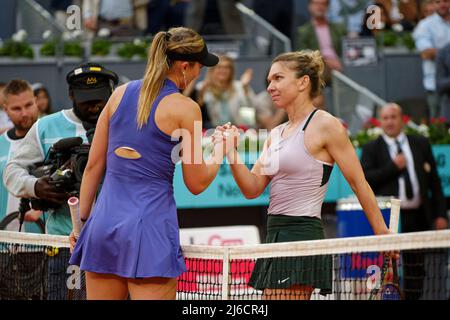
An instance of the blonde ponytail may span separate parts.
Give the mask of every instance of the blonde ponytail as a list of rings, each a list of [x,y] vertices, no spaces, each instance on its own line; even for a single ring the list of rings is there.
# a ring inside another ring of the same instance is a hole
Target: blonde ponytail
[[[142,128],[148,121],[152,106],[163,86],[166,77],[172,63],[167,56],[167,52],[186,53],[194,53],[199,52],[204,48],[205,44],[202,38],[198,33],[191,29],[183,27],[172,28],[167,32],[160,32],[155,35],[150,48],[148,57],[147,66],[142,84],[138,103],[137,120],[138,128]]]
[[[140,93],[138,104],[137,120],[138,128],[142,128],[148,121],[152,105],[161,90],[162,89],[165,77],[169,69],[166,52],[167,50],[167,39],[166,32],[159,32],[154,38],[148,56],[148,62]]]

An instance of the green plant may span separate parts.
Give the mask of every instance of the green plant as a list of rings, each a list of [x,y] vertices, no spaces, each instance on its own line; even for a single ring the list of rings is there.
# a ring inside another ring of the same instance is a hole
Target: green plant
[[[109,54],[111,49],[112,44],[111,41],[103,39],[98,39],[94,41],[92,45],[92,51],[91,49],[92,55],[102,56],[105,56]]]
[[[125,59],[130,59],[136,56],[141,57],[139,58],[145,59],[147,56],[147,52],[149,44],[149,42],[140,40],[141,39],[137,39],[131,43],[125,43],[117,50],[117,54],[121,57]]]
[[[0,56],[6,56],[14,58],[24,57],[25,58],[33,59],[34,55],[34,53],[32,47],[27,43],[23,41],[17,41],[10,39],[6,41],[0,49]]]
[[[446,122],[444,118],[432,118],[429,125],[422,124],[416,127],[407,127],[405,131],[409,134],[414,134],[424,136],[428,138],[431,144],[437,145],[446,144],[450,144],[450,130],[447,126]]]
[[[41,47],[40,50],[40,54],[43,56],[54,56],[55,54],[55,50],[57,41],[56,40],[52,40],[52,41],[45,42]]]
[[[396,33],[392,31],[383,31],[385,32],[380,32],[377,37],[377,44],[381,45],[385,47],[391,47],[396,46],[396,45],[398,41],[398,37]]]
[[[0,48],[0,56],[8,56],[13,58],[17,58],[22,57],[32,59],[34,56],[34,52],[32,48],[26,41],[28,35],[25,30],[21,29],[12,35],[11,39],[5,41]]]
[[[415,42],[413,38],[411,33],[407,32],[397,32],[390,30],[380,32],[376,36],[376,41],[378,46],[388,47],[403,46],[411,50],[415,49]]]
[[[82,57],[84,52],[84,50],[80,42],[78,41],[72,41],[68,42],[65,42],[63,52],[65,56],[78,57]],[[55,56],[56,48],[58,41],[56,40],[52,40],[43,44],[43,45],[40,50],[40,54],[43,56]]]
[[[415,41],[411,33],[404,33],[402,37],[402,43],[410,50],[414,50],[415,48]]]
[[[379,121],[375,118],[372,117],[365,123],[364,128],[365,129],[361,130],[352,136],[351,135],[350,139],[354,147],[357,148],[377,138],[382,132]]]
[[[77,57],[81,57],[83,56],[84,50],[81,44],[81,42],[77,41],[72,41],[70,42],[65,42],[63,51],[65,56]]]
[[[417,125],[411,121],[409,117],[404,116],[403,121],[405,124],[404,130],[406,134],[415,135],[419,135],[428,138],[430,143],[434,145],[450,144],[450,130],[448,127],[444,118],[434,119],[436,118],[431,119],[429,125],[423,124]],[[364,129],[360,131],[351,137],[352,144],[357,148],[377,138],[383,131],[379,126],[379,122],[372,117],[367,123]]]

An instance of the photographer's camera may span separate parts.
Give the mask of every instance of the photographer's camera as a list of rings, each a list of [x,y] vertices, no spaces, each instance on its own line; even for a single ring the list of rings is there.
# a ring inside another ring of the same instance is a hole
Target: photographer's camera
[[[59,208],[70,196],[78,196],[81,184],[82,176],[87,163],[90,145],[84,144],[81,137],[70,138],[62,139],[55,143],[49,151],[45,161],[34,168],[29,172],[39,179],[35,185],[35,193],[38,199],[30,199],[31,207],[36,210],[46,211]]]

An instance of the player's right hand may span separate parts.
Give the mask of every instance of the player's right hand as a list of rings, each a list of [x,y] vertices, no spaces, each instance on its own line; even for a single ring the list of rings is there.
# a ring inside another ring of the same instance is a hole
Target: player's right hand
[[[76,244],[77,240],[77,238],[75,236],[73,231],[72,231],[69,236],[70,248],[70,253],[72,254]]]
[[[53,185],[49,183],[49,176],[45,176],[38,179],[35,185],[35,193],[38,198],[49,201],[54,202],[59,204],[63,204],[67,200],[67,196],[65,192],[59,190]]]

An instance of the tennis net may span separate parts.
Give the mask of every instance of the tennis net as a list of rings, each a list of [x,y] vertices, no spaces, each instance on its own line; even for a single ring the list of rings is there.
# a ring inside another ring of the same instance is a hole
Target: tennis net
[[[353,300],[384,299],[448,299],[450,295],[449,262],[450,230],[390,235],[344,238],[247,246],[183,246],[187,270],[178,278],[177,300],[244,300],[309,298],[313,300]],[[0,299],[62,299],[85,300],[86,295],[84,274],[78,268],[67,264],[70,255],[68,237],[0,231]],[[395,270],[390,263],[383,273],[384,253],[389,251],[401,252]],[[400,289],[399,295],[392,294],[392,282],[397,283]],[[315,288],[311,293],[310,285]]]

